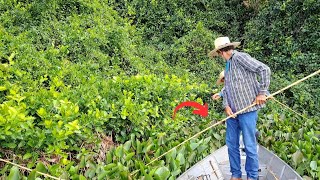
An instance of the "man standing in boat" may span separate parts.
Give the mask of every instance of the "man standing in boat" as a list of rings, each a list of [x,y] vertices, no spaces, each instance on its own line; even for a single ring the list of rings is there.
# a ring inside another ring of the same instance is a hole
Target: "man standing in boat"
[[[240,132],[242,131],[246,154],[246,158],[245,171],[246,169],[248,179],[254,180],[258,179],[258,171],[259,167],[256,137],[255,139],[257,117],[258,115],[257,110],[263,107],[266,101],[266,96],[270,82],[270,68],[266,65],[250,56],[249,54],[234,50],[234,48],[240,45],[240,42],[233,42],[231,43],[228,37],[220,37],[215,40],[215,49],[209,53],[209,57],[219,56],[226,60],[225,76],[224,80],[225,86],[223,93],[223,105],[227,116],[231,116],[236,112],[241,110],[249,106],[254,102],[258,105],[247,109],[242,113],[227,120],[226,140],[232,176],[231,180],[240,180],[242,175],[240,163],[241,164],[239,148],[239,144]],[[261,77],[259,83],[257,76]]]

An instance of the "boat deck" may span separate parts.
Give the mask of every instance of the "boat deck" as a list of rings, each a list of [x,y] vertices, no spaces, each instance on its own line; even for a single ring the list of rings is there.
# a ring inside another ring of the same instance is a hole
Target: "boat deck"
[[[228,147],[224,146],[217,150],[193,166],[179,177],[178,180],[229,180],[231,177],[227,148]],[[259,180],[302,180],[302,178],[288,165],[278,157],[268,150],[262,146],[258,144],[259,164]],[[241,163],[242,175],[242,179],[246,180],[247,178],[245,171],[245,165],[246,155],[243,147],[240,147]]]

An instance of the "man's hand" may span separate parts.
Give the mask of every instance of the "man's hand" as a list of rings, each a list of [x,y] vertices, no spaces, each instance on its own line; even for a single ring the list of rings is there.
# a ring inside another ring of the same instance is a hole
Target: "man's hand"
[[[266,97],[268,96],[264,95],[261,95],[261,94],[257,96],[255,102],[257,105],[260,105],[265,103],[266,101]]]
[[[227,116],[232,116],[234,118],[237,116],[233,114],[232,109],[228,106],[225,107],[225,112]]]
[[[212,98],[214,100],[218,100],[220,97],[219,93],[217,93],[213,95]]]

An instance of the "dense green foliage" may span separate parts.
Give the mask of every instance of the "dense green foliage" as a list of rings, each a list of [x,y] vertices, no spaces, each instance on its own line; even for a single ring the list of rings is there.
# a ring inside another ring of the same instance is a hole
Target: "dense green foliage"
[[[145,1],[136,0],[124,1],[118,1],[110,0],[109,2],[119,13],[123,17],[130,20],[133,25],[137,26],[139,31],[146,42],[149,46],[153,46],[164,54],[164,61],[173,66],[175,65],[180,68],[186,69],[192,73],[196,73],[196,78],[201,78],[206,81],[212,83],[216,74],[220,72],[222,63],[217,63],[216,61],[208,60],[207,53],[211,50],[215,38],[219,35],[227,35],[237,39],[242,39],[244,32],[245,23],[252,15],[253,10],[244,6],[242,2],[238,0],[216,1],[197,1],[191,0],[161,1],[155,1],[151,0]]]
[[[283,73],[302,73],[309,74],[320,68],[319,61],[319,55],[318,51],[320,47],[319,40],[318,24],[320,5],[315,1],[287,1],[283,2],[277,1],[270,1],[259,13],[256,17],[251,20],[246,26],[247,30],[245,35],[247,40],[246,43],[246,48],[258,57],[270,63],[271,68],[275,71]],[[294,66],[294,68],[287,69],[291,66]]]
[[[306,1],[269,1],[260,11],[257,16],[247,23],[245,37],[245,50],[249,52],[256,57],[269,65],[273,71],[280,75],[274,78],[276,79],[281,78],[281,84],[287,84],[310,74],[319,69],[320,69],[320,57],[319,30],[320,4],[312,0]],[[309,114],[318,116],[319,113],[316,107],[320,107],[320,97],[319,78],[312,78],[309,82],[298,88],[296,87],[285,92],[288,104],[292,107],[294,107],[301,111],[305,110]],[[278,86],[273,89],[280,89]]]
[[[208,30],[219,34],[223,34],[227,32],[234,37],[241,37],[241,34],[244,33],[244,25],[246,20],[248,20],[251,15],[252,10],[246,8],[241,1],[237,0],[208,1],[192,0],[161,1],[151,0],[144,1],[134,0],[122,0],[118,1],[110,0],[109,2],[119,13],[123,17],[130,19],[134,25],[138,26],[142,30],[144,38],[154,43],[160,44],[160,46],[165,45],[172,44],[174,40],[176,40],[184,36],[189,33],[189,31],[193,29],[197,23],[201,21]]]
[[[311,0],[302,2],[294,1],[269,1],[258,4],[254,1],[142,1],[58,0],[45,1],[35,0],[7,0],[0,3],[0,158],[7,158],[32,169],[66,179],[126,179],[130,177],[134,179],[173,179],[193,164],[224,144],[224,126],[218,126],[177,148],[161,159],[147,166],[150,161],[205,128],[212,120],[217,121],[223,117],[221,103],[212,101],[210,95],[219,89],[214,85],[217,74],[223,69],[224,63],[219,59],[208,59],[207,54],[213,47],[214,39],[221,35],[228,35],[233,40],[240,40],[244,42],[243,49],[270,66],[274,73],[270,91],[276,90],[314,71],[319,69],[319,26],[316,22],[319,18],[319,4]],[[259,128],[262,133],[260,142],[274,151],[301,174],[315,179],[320,176],[319,145],[320,132],[318,110],[320,97],[319,78],[316,77],[307,82],[285,91],[279,99],[303,114],[304,118],[280,109],[278,104],[270,102],[261,114]],[[171,118],[173,109],[182,101],[196,101],[200,103],[209,102],[209,116],[205,119],[192,114],[192,109],[185,108],[179,111],[175,119]],[[33,172],[29,173],[7,164],[0,163],[0,175],[4,178],[11,179],[44,177]]]
[[[314,117],[300,116],[293,112],[289,110],[284,108],[280,105],[273,101],[274,102],[269,102],[269,108],[263,110],[264,114],[260,119],[261,122],[259,130],[260,130],[262,137],[261,143],[268,147],[272,150],[276,152],[279,157],[290,164],[299,174],[308,174],[315,179],[315,177],[319,177],[317,164],[319,160],[320,150],[319,139],[319,135],[320,129],[318,123],[320,118]]]

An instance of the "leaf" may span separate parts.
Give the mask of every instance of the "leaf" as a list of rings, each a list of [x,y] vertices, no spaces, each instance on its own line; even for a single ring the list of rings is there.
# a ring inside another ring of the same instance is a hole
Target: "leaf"
[[[139,166],[141,173],[143,173],[145,176],[147,174],[145,170],[145,169],[144,165],[140,162],[139,161]]]
[[[157,157],[159,157],[161,153],[161,149],[159,148],[156,152],[154,156]]]
[[[182,146],[178,151],[178,153],[180,153],[184,154],[185,152],[185,147],[187,146]]]
[[[172,172],[171,173],[172,176],[176,176],[180,174],[182,172],[180,171],[182,170],[178,169]]]
[[[2,174],[6,173],[7,170],[9,166],[8,164],[6,165],[1,169],[0,174]]]
[[[294,163],[295,167],[296,166],[300,163],[301,163],[303,159],[303,155],[299,149],[298,151],[297,151],[292,155],[292,159]]]
[[[204,142],[205,144],[209,143],[211,139],[211,136],[210,136],[206,138],[205,137]]]
[[[0,86],[0,91],[5,91],[7,88],[3,86]]]
[[[199,146],[198,149],[198,153],[202,153],[203,151],[207,149],[208,146],[205,144],[203,144]]]
[[[145,153],[149,152],[153,145],[154,144],[151,144],[147,146],[143,149],[144,154]]]
[[[200,145],[197,143],[191,143],[190,146],[192,150],[194,150]]]
[[[74,111],[76,113],[80,112],[79,111],[79,106],[76,105]]]
[[[86,178],[82,175],[80,175],[79,178],[79,180],[86,180]]]
[[[135,154],[135,152],[133,152],[128,154],[127,153],[125,160],[126,161],[130,160]]]
[[[127,180],[129,176],[129,172],[125,171],[121,171],[120,174],[120,179],[123,180]]]
[[[115,154],[117,157],[123,157],[124,153],[123,151],[123,147],[121,146],[120,146],[116,149]]]
[[[214,136],[217,140],[221,140],[222,139],[220,135],[216,133],[213,134]]]
[[[190,156],[189,154],[188,161],[190,163],[192,163],[194,160],[196,156],[196,152],[192,152]]]
[[[149,156],[147,155],[149,154],[145,154],[145,162],[147,163],[151,162],[151,160]]]
[[[88,178],[92,179],[95,175],[95,169],[90,169],[88,170],[87,170],[85,174]]]
[[[155,177],[160,180],[165,180],[169,177],[170,173],[169,169],[166,167],[161,167],[157,169],[155,173]]]
[[[153,176],[155,174],[156,170],[155,168],[153,169],[151,169],[149,175]]]
[[[27,153],[23,156],[23,160],[28,159],[33,156],[32,155],[31,153]]]
[[[17,146],[15,143],[6,143],[5,145],[10,148],[13,149]]]
[[[36,170],[43,173],[47,173],[47,170],[44,164],[40,162],[39,162],[36,167]]]
[[[111,168],[118,166],[114,163],[112,163],[107,165],[103,168],[106,170],[108,170],[113,169]]]
[[[107,171],[103,171],[102,173],[101,171],[98,177],[98,180],[105,179],[106,179],[106,178],[108,174],[108,172]]]
[[[79,164],[79,168],[84,168],[86,164],[85,157],[86,156],[82,156]],[[107,157],[107,163],[109,163],[108,160],[109,160]],[[109,155],[110,150],[108,153]]]
[[[28,180],[34,180],[36,177],[36,170],[33,170],[29,173]]]
[[[178,168],[176,167],[179,166],[179,162],[177,163],[176,164],[177,161],[171,158],[170,161],[170,163],[169,167],[171,171],[172,171]]]
[[[166,155],[165,154],[166,160],[166,162],[169,162],[171,158],[174,159],[176,158],[176,154],[177,154],[176,148],[175,148],[171,150],[171,152]]]
[[[148,174],[147,173],[144,177],[144,180],[153,180],[152,176]]]
[[[46,110],[45,109],[41,107],[41,108],[37,110],[37,114],[41,117],[43,118],[46,114]]]
[[[10,169],[10,173],[8,177],[8,180],[20,180],[20,175],[19,168],[15,166],[14,166]]]
[[[128,141],[123,145],[125,150],[128,151],[130,149],[131,145],[132,140],[131,142],[130,140]]]
[[[177,159],[180,163],[180,165],[186,164],[185,163],[185,159],[182,153],[180,153],[177,155]]]
[[[311,169],[315,171],[317,170],[317,162],[315,161],[311,161],[310,164]]]
[[[71,162],[70,164],[71,166],[68,171],[70,175],[78,174],[77,173],[78,169],[75,167],[71,165]],[[66,167],[66,169],[67,169],[67,168]]]
[[[166,133],[160,133],[156,136],[158,136],[158,145],[162,145],[165,144],[165,137]]]
[[[137,150],[136,148],[137,154],[143,153],[142,152],[142,146],[139,140],[137,140]]]

